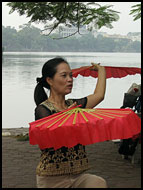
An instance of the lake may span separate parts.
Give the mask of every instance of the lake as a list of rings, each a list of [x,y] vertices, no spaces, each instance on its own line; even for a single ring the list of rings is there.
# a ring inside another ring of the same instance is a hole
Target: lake
[[[67,60],[71,68],[77,68],[83,66],[89,66],[91,62],[100,63],[104,66],[116,66],[133,67],[137,67],[141,68],[141,53],[95,53],[81,52],[83,53],[69,52],[4,52],[2,62],[2,128],[10,128],[29,127],[29,122],[34,121],[34,112],[35,106],[33,95],[36,84],[36,78],[41,76],[41,72],[43,64],[48,60],[57,56],[61,56]],[[129,87],[134,83],[141,84],[141,76],[138,74],[134,75],[130,75],[120,79],[118,78],[113,78],[107,79],[107,82],[105,98],[97,107],[104,108],[120,108],[123,103],[124,93],[128,91]],[[83,77],[79,75],[77,78],[74,78],[74,83],[72,93],[66,96],[66,98],[80,98],[88,95],[93,93],[96,85],[97,79],[90,77]]]

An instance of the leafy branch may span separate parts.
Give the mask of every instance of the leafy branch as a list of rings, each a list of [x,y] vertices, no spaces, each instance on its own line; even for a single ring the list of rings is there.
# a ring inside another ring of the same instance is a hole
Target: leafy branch
[[[131,7],[134,8],[130,11],[130,15],[133,15],[134,19],[134,21],[135,21],[141,18],[141,4],[138,4]]]
[[[46,35],[50,35],[55,29],[64,24],[65,26],[70,27],[74,26],[77,27],[77,31],[66,37],[68,37],[77,33],[81,34],[80,33],[80,27],[86,25],[88,29],[88,30],[92,31],[95,28],[99,28],[99,29],[104,26],[111,28],[113,28],[112,26],[112,22],[117,21],[119,18],[118,12],[111,9],[109,9],[113,6],[101,6],[98,4],[94,2],[8,2],[7,4],[10,8],[11,6],[10,14],[16,11],[21,15],[26,15],[29,19],[30,17],[30,23],[34,22],[39,23],[44,23],[45,25],[44,29],[41,31],[45,31],[50,30],[48,34]],[[52,22],[52,24],[49,23]]]

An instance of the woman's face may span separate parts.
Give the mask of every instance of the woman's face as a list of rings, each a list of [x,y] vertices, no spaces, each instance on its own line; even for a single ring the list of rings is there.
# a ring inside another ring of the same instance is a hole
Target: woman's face
[[[52,91],[52,88],[56,93],[64,95],[71,93],[73,84],[72,71],[69,66],[69,65],[64,62],[63,62],[57,66],[57,71],[56,73],[52,79],[50,78],[47,79],[47,81],[50,85]]]

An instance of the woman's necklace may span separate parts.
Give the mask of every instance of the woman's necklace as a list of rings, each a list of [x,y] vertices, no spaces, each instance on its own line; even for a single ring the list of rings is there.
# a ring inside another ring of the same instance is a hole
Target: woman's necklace
[[[60,107],[58,106],[60,105],[55,102],[53,102],[49,100],[46,100],[51,103],[56,110],[61,111],[62,111],[68,108],[67,104],[66,103],[66,107]]]

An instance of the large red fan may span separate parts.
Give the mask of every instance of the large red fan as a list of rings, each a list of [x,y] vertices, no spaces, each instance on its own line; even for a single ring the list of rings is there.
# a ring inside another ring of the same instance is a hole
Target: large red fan
[[[110,77],[117,78],[121,78],[126,76],[129,75],[141,74],[141,68],[131,67],[118,67],[108,66],[104,66],[106,70],[106,78],[112,78]],[[73,77],[77,77],[79,74],[86,77],[89,76],[95,77],[95,79],[98,75],[98,72],[93,70],[91,70],[92,66],[84,66],[79,68],[73,69],[72,68]]]
[[[34,145],[38,144],[41,150],[42,149],[53,147],[56,149],[60,148],[63,146],[69,147],[69,148],[74,146],[78,144],[86,145],[104,141],[109,140],[130,138],[136,134],[140,133],[141,129],[141,119],[130,109],[84,109],[76,107],[77,108],[71,108],[61,112],[52,115],[30,123],[29,134],[30,144]]]

